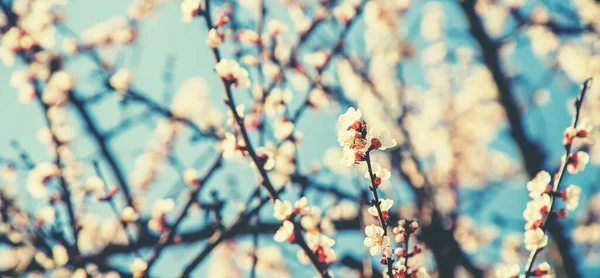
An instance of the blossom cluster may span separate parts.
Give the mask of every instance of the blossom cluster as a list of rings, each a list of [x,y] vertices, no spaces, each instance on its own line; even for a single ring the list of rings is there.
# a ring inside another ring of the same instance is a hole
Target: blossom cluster
[[[397,226],[392,229],[396,243],[402,244],[402,248],[392,249],[387,229],[391,218],[390,211],[393,205],[393,200],[380,198],[378,191],[383,182],[390,179],[392,173],[387,169],[383,168],[380,164],[371,162],[371,152],[377,150],[383,151],[395,147],[397,143],[386,130],[375,127],[369,128],[366,122],[362,118],[362,111],[351,107],[338,118],[338,142],[343,147],[341,163],[346,166],[350,166],[358,164],[366,164],[367,171],[364,176],[369,182],[369,190],[374,194],[367,212],[380,222],[377,224],[370,224],[365,227],[365,238],[363,243],[365,247],[369,248],[369,253],[373,256],[381,255],[380,263],[388,266],[384,272],[387,277],[405,277],[405,275],[415,275],[419,277],[428,277],[427,272],[423,266],[422,248],[416,246],[409,252],[409,237],[416,232],[420,225],[415,221],[399,220]]]
[[[337,135],[339,144],[344,148],[342,152],[342,157],[341,161],[344,166],[351,166],[357,164],[365,160],[367,153],[373,150],[384,150],[396,146],[396,142],[387,131],[375,127],[368,129],[366,122],[362,118],[362,112],[351,107],[345,113],[339,116],[338,121],[338,131]],[[376,179],[380,185],[381,179],[389,178],[389,171],[385,169],[380,168],[380,172]]]
[[[571,174],[576,174],[584,170],[589,160],[589,156],[586,152],[582,151],[571,153],[572,144],[576,138],[585,139],[589,133],[591,127],[588,123],[588,119],[583,119],[576,126],[567,128],[564,132],[563,144],[568,152],[562,158],[561,170],[553,178],[547,171],[541,171],[531,180],[527,183],[526,187],[532,200],[528,202],[522,216],[526,219],[524,238],[524,244],[526,249],[534,254],[548,245],[548,237],[545,231],[545,226],[546,220],[550,217],[561,218],[566,218],[569,211],[574,211],[578,207],[582,190],[578,185],[570,185],[566,188],[561,190],[558,188],[565,170]],[[545,262],[530,270],[533,261],[529,261],[525,269],[526,275],[532,275],[538,277],[551,277],[553,272],[549,264]],[[519,277],[520,269],[519,265],[509,265],[499,268],[495,275],[500,278],[514,278]],[[556,210],[553,205],[557,198],[564,202],[565,208]]]
[[[334,231],[330,219],[321,217],[321,209],[315,206],[309,206],[308,201],[306,197],[302,197],[292,206],[291,201],[276,199],[274,206],[274,217],[278,220],[283,221],[283,225],[278,229],[274,236],[274,241],[281,242],[297,243],[298,240],[304,240],[297,238],[303,236],[299,229],[304,229],[306,232],[306,242],[311,252],[313,252],[320,263],[327,265],[331,264],[337,260],[337,255],[333,248],[335,241],[325,234]],[[298,259],[305,264],[312,262],[305,250],[298,251]]]

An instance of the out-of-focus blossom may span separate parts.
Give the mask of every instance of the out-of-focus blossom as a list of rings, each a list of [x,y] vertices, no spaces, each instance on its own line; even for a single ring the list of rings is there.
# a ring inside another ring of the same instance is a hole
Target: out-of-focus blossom
[[[329,54],[324,51],[320,50],[315,52],[305,54],[303,58],[304,62],[318,69],[321,69],[329,59]]]
[[[334,8],[333,13],[334,17],[340,22],[344,24],[347,24],[356,14],[356,6],[352,2],[354,1],[343,1],[342,3]]]
[[[78,42],[75,38],[68,37],[70,38],[67,38],[63,39],[62,43],[62,47],[65,52],[70,55],[74,55],[75,54],[79,51],[79,47]]]
[[[218,30],[220,29],[212,28],[208,33],[207,44],[209,47],[214,48],[218,48],[222,43],[224,39],[224,34],[223,34]]]
[[[294,213],[297,214],[304,214],[308,213],[309,209],[308,203],[308,199],[305,197],[303,197],[294,203]]]
[[[30,171],[27,179],[26,184],[27,189],[34,198],[39,199],[46,197],[47,190],[45,184],[53,178],[57,177],[60,173],[59,169],[55,164],[47,163],[40,163],[34,168]]]
[[[294,225],[291,221],[285,220],[282,225],[276,232],[274,236],[274,240],[278,242],[283,242],[285,241],[294,242],[295,238],[294,229]]]
[[[575,185],[570,185],[564,190],[560,192],[562,200],[566,202],[566,208],[571,211],[575,210],[578,207],[581,194],[582,191],[580,187]]]
[[[523,213],[524,218],[527,222],[525,226],[526,229],[535,228],[540,227],[542,223],[542,218],[549,213],[551,203],[551,199],[549,195],[545,194],[536,197],[533,200],[528,202],[526,208]]]
[[[195,185],[198,181],[198,173],[195,169],[191,168],[187,168],[183,173],[183,178],[185,183],[189,185]]]
[[[58,245],[52,246],[52,256],[56,265],[58,266],[62,266],[66,265],[69,259],[68,253],[67,250],[64,245]]]
[[[308,99],[311,106],[312,107],[316,109],[321,109],[329,107],[330,102],[328,96],[323,89],[319,88],[313,88],[309,93],[309,99]]]
[[[165,0],[134,0],[129,7],[129,18],[136,20],[143,20],[147,18],[156,11],[159,7]]]
[[[131,71],[127,69],[121,69],[115,73],[110,77],[109,82],[110,86],[120,93],[123,94],[127,92],[131,83],[133,80],[133,76]]]
[[[265,101],[265,105],[264,108],[266,113],[271,116],[277,114],[275,113],[281,114],[285,112],[287,106],[292,100],[292,91],[288,89],[284,89],[275,88],[271,92],[267,97]]]
[[[238,35],[241,42],[247,44],[255,44],[259,42],[258,32],[257,34],[255,31],[247,29],[242,29],[244,30],[239,31]]]
[[[138,278],[141,277],[142,277],[142,275],[146,270],[148,266],[146,262],[142,259],[140,258],[136,258],[132,264],[131,264],[129,269],[133,274],[133,276]]]
[[[288,25],[279,20],[275,19],[270,19],[267,23],[267,29],[268,33],[272,36],[276,36],[282,33],[284,33],[288,31]]]
[[[552,31],[545,27],[541,25],[533,25],[528,31],[531,43],[532,50],[535,55],[542,57],[546,56],[555,50],[560,46],[560,40]]]
[[[103,193],[105,190],[105,185],[103,181],[97,176],[91,176],[86,179],[86,180],[84,185],[87,191],[99,194]]]
[[[567,171],[572,174],[575,174],[584,170],[586,166],[589,161],[589,156],[586,152],[580,151],[577,152],[577,153],[570,155],[567,161]],[[563,162],[565,158],[563,155]]]
[[[550,265],[546,262],[543,262],[537,266],[532,272],[535,277],[550,278],[552,277],[552,269]]]
[[[227,59],[223,59],[217,63],[215,68],[218,75],[222,78],[230,82],[235,86],[242,88],[249,88],[250,84],[249,75],[246,69],[242,68],[236,61]]]
[[[221,149],[223,153],[223,157],[227,159],[234,158],[236,157],[245,155],[245,145],[242,141],[238,141],[236,137],[236,136],[231,133],[226,133],[224,139],[220,142]]]
[[[274,133],[276,139],[283,140],[289,138],[293,133],[295,127],[294,123],[290,120],[284,117],[281,118],[276,120],[275,120],[274,124],[275,134]]]
[[[169,198],[167,199],[162,199],[156,200],[152,208],[152,217],[160,217],[170,212],[174,209],[175,205],[174,200]]]
[[[498,278],[516,278],[519,276],[520,270],[520,266],[515,264],[513,265],[505,265],[498,268],[495,272],[495,277]]]
[[[531,198],[534,198],[541,195],[543,193],[547,191],[551,178],[549,173],[545,171],[540,171],[531,181],[527,182],[527,189]]]
[[[106,48],[115,46],[126,45],[135,41],[137,37],[137,31],[134,27],[130,26],[128,20],[122,17],[113,17],[106,21],[98,23],[85,31],[82,36],[82,41],[86,48],[89,47],[100,46],[98,47]]]
[[[139,215],[134,208],[133,208],[129,206],[122,211],[121,216],[121,221],[126,222],[135,222],[139,219]]]
[[[337,260],[337,255],[332,247],[335,243],[334,240],[322,234],[316,233],[308,233],[306,240],[309,247],[317,256],[318,261],[327,265],[331,264]],[[307,255],[302,249],[298,253],[299,260],[305,264],[309,264],[312,262]]]
[[[194,19],[193,18],[199,15],[201,11],[201,0],[183,0],[181,4],[182,20],[185,23],[190,22]]]
[[[548,237],[547,236],[541,228],[534,228],[536,229],[527,230],[525,233],[524,241],[526,249],[530,251],[535,251],[539,249],[543,248],[547,245],[548,241]]]
[[[293,211],[291,202],[290,202],[286,200],[282,202],[282,201],[278,199],[275,201],[274,208],[274,217],[278,220],[284,220],[288,218],[292,213]]]

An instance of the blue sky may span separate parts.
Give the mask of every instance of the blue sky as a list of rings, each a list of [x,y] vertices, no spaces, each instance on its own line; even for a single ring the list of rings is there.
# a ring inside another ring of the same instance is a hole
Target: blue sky
[[[134,70],[134,86],[160,103],[164,92],[169,89],[164,82],[165,67],[171,59],[173,78],[171,89],[175,92],[189,77],[202,76],[207,82],[213,103],[225,111],[221,84],[213,70],[213,59],[206,43],[206,30],[202,21],[197,19],[187,25],[181,22],[179,6],[169,2],[141,26],[139,41],[135,46],[120,50],[112,55],[119,58],[118,65]],[[18,64],[10,68],[0,64],[0,126],[4,132],[0,133],[0,156],[15,158],[17,153],[10,147],[11,140],[16,140],[31,156],[33,161],[40,162],[48,159],[46,147],[36,140],[37,130],[44,124],[41,112],[36,104],[24,105],[18,104],[16,90],[10,87],[9,80],[13,70],[22,67]],[[549,84],[553,100],[546,106],[532,111],[526,118],[526,125],[531,138],[543,144],[549,153],[548,168],[553,169],[558,163],[562,149],[560,140],[563,130],[570,122],[566,102],[577,94],[577,86],[560,75]],[[319,161],[326,149],[337,145],[334,128],[336,118],[342,109],[332,109],[328,111],[306,113],[299,124],[299,129],[305,133],[301,151],[304,158],[300,161],[305,173],[312,161]],[[112,0],[99,1],[83,0],[72,0],[67,7],[66,26],[80,34],[96,22],[103,21],[113,16],[126,16],[130,1]],[[503,186],[491,199],[489,204],[472,217],[484,224],[491,223],[492,216],[499,215],[521,222],[521,213],[528,199],[524,186],[526,178]],[[226,185],[233,177],[240,185],[234,193],[245,197],[252,188],[244,182],[257,180],[255,173],[240,162],[232,162],[218,172],[204,191],[202,198],[208,200],[211,189],[220,191],[226,197],[233,192],[228,192]],[[141,124],[111,141],[110,145],[118,155],[125,172],[131,172],[136,157],[142,150],[152,126]],[[119,105],[118,96],[111,96],[92,108],[93,113],[102,129],[109,129],[118,123],[120,119],[143,112],[142,108],[133,106],[124,109]],[[193,245],[170,248],[164,253],[152,273],[161,277],[172,275],[174,269],[180,269],[200,250],[204,243],[198,243]],[[66,70],[79,76],[78,90],[82,96],[96,93],[97,78],[88,74],[95,67],[83,56],[68,64]],[[188,143],[189,133],[184,132],[179,138],[175,152],[186,165],[195,165],[201,169],[210,162],[212,158],[194,164],[198,155],[211,148],[212,143]],[[458,5],[445,4],[448,9],[448,28],[465,32],[464,36],[458,35],[449,42],[450,48],[475,45],[466,32],[467,24],[463,19]],[[534,83],[541,75],[544,65],[530,54],[526,47],[516,53],[513,63],[517,63],[523,70],[527,79]],[[357,240],[363,241],[358,233],[339,233],[335,250],[340,254],[351,252],[356,254],[361,244],[356,244]],[[163,196],[177,179],[176,173],[171,169],[166,169],[166,174],[159,179],[147,195],[151,199]],[[421,65],[417,59],[404,65],[404,73],[410,86],[423,87],[424,78]],[[503,132],[493,146],[513,156],[518,155],[507,132]],[[95,152],[93,143],[86,138],[76,142],[75,148],[82,157],[88,157]],[[486,263],[498,261],[497,254],[490,250],[475,258]],[[590,274],[600,270],[598,261],[587,261],[582,264]],[[578,180],[568,179],[567,182],[580,182],[583,187],[588,187],[583,180],[594,176],[594,169],[589,169]],[[311,267],[294,267],[295,274],[303,277],[313,274]],[[527,99],[531,91],[528,86],[515,87],[520,99]],[[185,222],[182,231],[202,226],[196,218]],[[27,195],[24,187],[19,187],[20,196],[30,207],[37,207]],[[80,134],[84,133],[79,118],[73,115],[70,122],[77,126]],[[127,265],[133,257],[129,256],[124,259],[120,257],[114,258],[116,264]],[[426,46],[426,42],[416,36],[413,40],[416,49]],[[200,277],[207,273],[207,264],[203,264],[194,273]],[[418,20],[419,12],[408,13],[407,22]],[[246,92],[236,91],[236,99],[247,101]],[[285,246],[284,250],[295,257],[296,246]],[[235,215],[233,208],[229,208],[225,220],[233,220]],[[267,205],[262,214],[269,218],[273,210]],[[358,35],[356,52],[361,52],[362,38]],[[509,228],[497,227],[503,232],[522,232]],[[341,182],[351,187],[349,179],[341,178]],[[294,96],[297,102],[304,98],[302,93]],[[270,238],[262,238],[262,242],[272,243]],[[576,218],[565,219],[565,223],[572,223]],[[407,202],[410,198],[401,197],[401,202]],[[296,199],[295,195],[289,194],[291,200]],[[278,16],[279,10],[275,10],[274,16]],[[464,192],[466,199],[471,196]],[[297,264],[292,258],[292,265]]]

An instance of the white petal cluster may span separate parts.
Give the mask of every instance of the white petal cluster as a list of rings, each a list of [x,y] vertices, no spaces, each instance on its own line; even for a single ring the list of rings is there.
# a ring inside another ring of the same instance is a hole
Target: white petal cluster
[[[224,34],[223,34],[218,30],[220,29],[212,28],[208,33],[207,44],[209,47],[214,48],[218,48],[222,43],[224,38]]]
[[[42,94],[42,98],[43,102],[49,105],[60,105],[66,102],[68,95],[70,91],[74,87],[75,83],[74,79],[71,74],[64,71],[59,71],[52,74]]]
[[[228,59],[223,59],[217,63],[215,67],[217,74],[222,78],[232,83],[234,86],[242,88],[249,88],[251,84],[249,79],[249,75],[247,70],[240,66],[236,61]]]
[[[575,185],[569,185],[564,191],[561,195],[562,195],[562,200],[566,202],[566,208],[571,211],[573,211],[578,207],[582,191],[580,187]]]
[[[540,171],[531,181],[527,182],[527,189],[530,193],[529,194],[531,198],[534,198],[541,195],[547,190],[550,183],[551,178],[549,173],[545,171]]]
[[[272,116],[276,114],[281,114],[285,112],[287,106],[292,100],[293,95],[291,90],[286,89],[275,88],[271,92],[267,97],[265,101],[264,109],[268,116]]]
[[[126,45],[135,41],[137,34],[137,30],[133,27],[132,27],[127,19],[123,17],[113,17],[106,21],[98,23],[83,32],[82,39],[84,47],[88,48],[91,47],[109,48],[113,47]]]
[[[109,82],[110,86],[120,93],[123,94],[127,92],[131,83],[133,80],[133,75],[131,71],[127,69],[120,69],[110,77]]]
[[[151,218],[148,224],[149,228],[152,230],[160,232],[164,231],[166,227],[166,215],[174,209],[175,204],[173,199],[167,198],[169,199],[159,199],[155,201],[152,210]]]
[[[182,20],[182,22],[186,23],[192,21],[194,17],[198,16],[201,10],[201,0],[183,0],[181,4]]]
[[[29,192],[34,198],[39,199],[45,198],[47,194],[47,190],[46,185],[51,179],[59,176],[60,172],[58,168],[55,164],[49,163],[44,162],[39,164],[34,168],[30,171],[26,183],[26,187]]]
[[[516,265],[505,265],[500,267],[496,269],[495,273],[495,277],[498,278],[516,278],[519,276],[520,270],[520,266],[515,264]]]
[[[380,201],[380,208],[384,217],[386,217],[387,214],[388,216],[388,211],[393,205],[393,200],[389,199],[379,199]],[[369,214],[375,217],[379,217],[378,211],[376,207],[375,206],[371,206],[367,210]]]
[[[530,251],[534,251],[543,248],[547,245],[548,241],[548,237],[541,228],[534,228],[536,229],[527,230],[525,233],[524,241],[525,245],[525,248]]]
[[[376,225],[368,225],[365,229],[366,238],[364,240],[364,245],[369,248],[370,253],[373,257],[381,254],[383,248],[388,247],[390,243],[390,238],[384,235],[384,230],[380,227]]]
[[[172,102],[170,108],[174,116],[182,118],[188,119],[197,125],[201,130],[206,131],[213,129],[218,129],[222,127],[224,120],[224,115],[222,111],[210,101],[209,90],[205,80],[199,77],[194,77],[187,80],[176,93]]]
[[[583,151],[579,151],[574,154],[570,156],[567,162],[567,171],[572,174],[575,174],[584,171],[586,166],[590,159],[589,155],[585,152]],[[562,157],[563,161],[564,161],[564,156]]]
[[[276,232],[274,236],[274,240],[278,242],[283,242],[288,241],[292,242],[294,239],[294,225],[291,221],[287,220],[285,220],[282,225]]]
[[[274,208],[274,217],[278,220],[284,220],[288,218],[292,213],[293,211],[291,202],[286,200],[282,202],[282,201],[278,199],[275,201]]]

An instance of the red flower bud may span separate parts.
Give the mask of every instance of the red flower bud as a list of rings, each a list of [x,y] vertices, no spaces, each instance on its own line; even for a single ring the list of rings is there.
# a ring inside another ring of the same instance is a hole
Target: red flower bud
[[[378,149],[382,147],[382,143],[381,142],[378,138],[372,138],[371,141],[371,148],[374,149]]]
[[[568,214],[568,213],[566,209],[561,209],[559,210],[554,212],[557,217],[560,218],[567,218]]]
[[[375,184],[378,186],[381,184],[382,180],[381,178],[376,176],[374,180]]]

